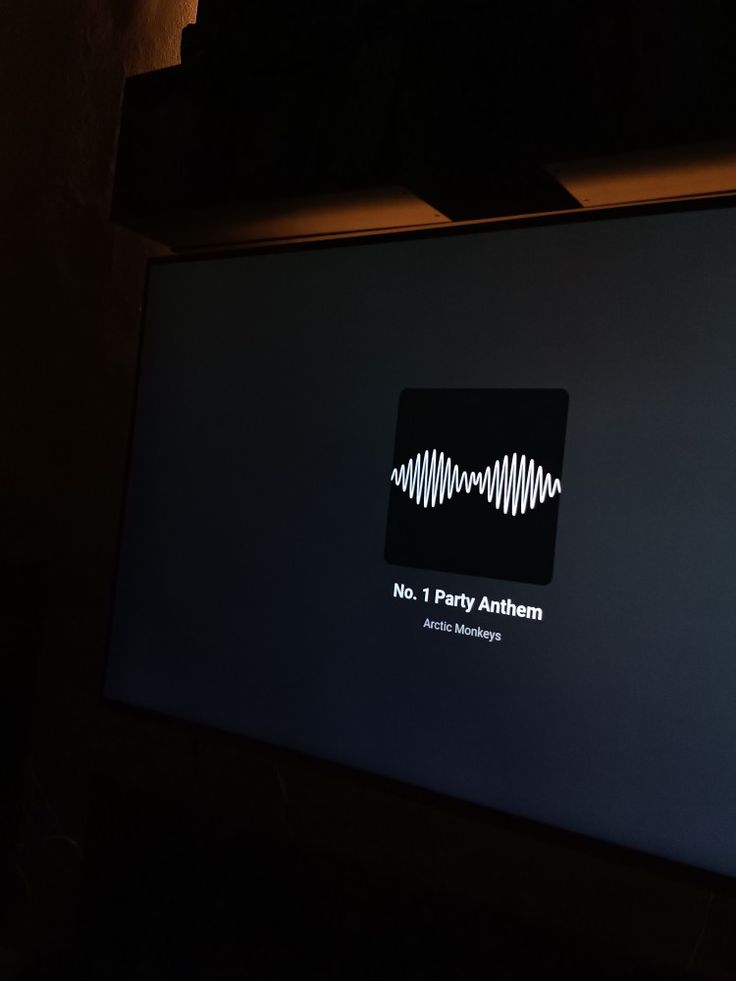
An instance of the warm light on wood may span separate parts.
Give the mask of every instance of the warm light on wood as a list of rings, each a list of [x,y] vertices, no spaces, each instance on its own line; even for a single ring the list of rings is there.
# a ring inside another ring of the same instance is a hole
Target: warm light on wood
[[[725,193],[736,191],[736,143],[727,142],[633,153],[618,156],[552,164],[547,169],[584,207],[591,207]]]
[[[272,201],[244,203],[184,215],[170,214],[163,219],[159,233],[161,242],[175,242],[177,248],[195,248],[206,244],[209,248],[224,247],[242,243],[267,242],[390,231],[450,223],[447,217],[404,187],[389,186],[320,195],[288,198]]]

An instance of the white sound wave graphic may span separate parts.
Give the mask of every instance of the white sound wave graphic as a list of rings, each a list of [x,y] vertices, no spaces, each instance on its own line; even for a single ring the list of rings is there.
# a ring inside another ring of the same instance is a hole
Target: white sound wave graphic
[[[462,471],[442,452],[428,450],[392,471],[391,481],[420,505],[434,507],[452,498],[453,494],[463,492],[470,493],[474,488],[499,510],[512,515],[523,514],[545,500],[561,493],[561,483],[524,455],[506,456],[480,471]]]

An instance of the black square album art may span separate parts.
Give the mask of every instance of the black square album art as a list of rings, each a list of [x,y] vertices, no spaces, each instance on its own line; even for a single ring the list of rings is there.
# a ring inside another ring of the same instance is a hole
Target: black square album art
[[[536,584],[548,584],[552,577],[559,500],[564,492],[562,468],[568,401],[568,393],[560,389],[406,389],[400,395],[384,558],[391,564]]]

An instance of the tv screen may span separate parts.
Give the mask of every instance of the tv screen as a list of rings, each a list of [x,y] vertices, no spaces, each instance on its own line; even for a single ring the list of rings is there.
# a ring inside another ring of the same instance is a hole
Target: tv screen
[[[292,749],[495,809],[732,876],[736,873],[736,612],[736,210],[704,207],[354,239],[155,262],[150,266],[126,501],[105,690],[110,699]]]

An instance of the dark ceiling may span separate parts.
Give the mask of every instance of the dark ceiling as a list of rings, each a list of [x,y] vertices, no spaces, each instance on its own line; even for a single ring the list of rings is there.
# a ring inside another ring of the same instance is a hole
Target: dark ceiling
[[[184,31],[181,66],[130,79],[126,87],[114,207],[119,221],[166,211],[180,215],[215,205],[226,208],[266,199],[392,184],[405,185],[454,220],[573,207],[578,204],[544,169],[545,163],[733,137],[736,82],[732,4],[715,0],[646,4],[632,0],[600,5],[574,0],[565,4],[419,0],[361,0],[307,4],[300,0],[200,0],[197,23]]]

